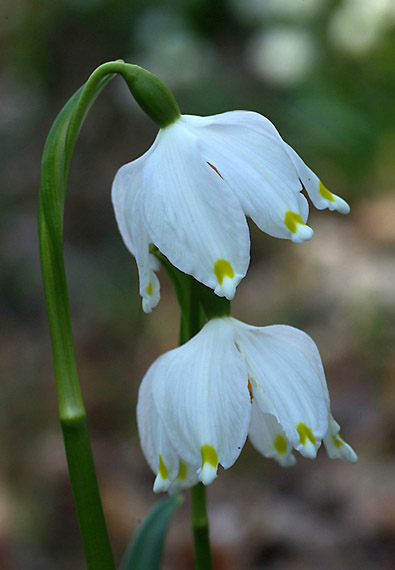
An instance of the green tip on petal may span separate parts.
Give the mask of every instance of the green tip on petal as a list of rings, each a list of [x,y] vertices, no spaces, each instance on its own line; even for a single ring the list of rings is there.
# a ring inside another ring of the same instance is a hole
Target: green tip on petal
[[[298,448],[300,453],[304,456],[308,458],[315,458],[317,453],[316,446],[316,439],[311,429],[304,424],[305,423],[300,422],[296,428],[300,438],[300,443],[302,447]]]
[[[208,444],[206,444],[201,447],[202,463],[202,465],[206,464],[206,463],[216,468],[218,464],[218,455],[216,451],[213,447]]]
[[[286,454],[287,450],[287,443],[286,439],[283,434],[278,434],[275,438],[273,443],[274,447],[278,454],[282,455]]]
[[[218,282],[218,284],[215,288],[214,291],[218,296],[223,297],[227,297],[225,298],[231,301],[234,297],[237,285],[240,280],[240,275],[236,276],[233,268],[231,264],[226,260],[221,258],[215,262],[214,267],[214,272]]]
[[[339,434],[336,435],[332,434],[332,442],[333,444],[337,449],[341,448],[344,444],[343,440],[342,439]]]
[[[335,201],[334,196],[323,184],[320,180],[319,187],[319,192],[322,197],[327,200],[331,202],[333,202]]]
[[[154,483],[153,490],[155,493],[164,492],[168,490],[170,486],[171,482],[168,478],[168,470],[161,456],[159,456],[159,468],[157,476]]]
[[[320,180],[319,187],[319,193],[323,199],[327,201],[327,206],[331,211],[336,210],[342,214],[348,214],[350,211],[350,207],[347,202],[340,197],[336,195],[331,192],[325,187]]]
[[[291,233],[296,233],[298,228],[298,224],[305,225],[300,215],[300,214],[293,212],[288,210],[285,215],[284,222],[284,223]]]
[[[206,444],[201,447],[202,462],[202,466],[199,475],[199,480],[205,485],[211,484],[217,476],[218,459],[218,455],[216,451],[213,447],[208,444]]]
[[[291,233],[291,240],[295,243],[302,243],[311,239],[312,239],[314,232],[311,228],[304,223],[302,218],[301,218],[300,214],[288,210],[285,215],[284,219],[284,223],[287,228]]]
[[[352,447],[339,435],[340,426],[330,414],[327,432],[323,439],[329,458],[339,458],[353,463],[357,462],[358,458]]]
[[[304,424],[304,423],[300,422],[297,426],[297,430],[300,437],[300,441],[302,445],[306,444],[308,439],[314,446],[316,442],[315,437],[311,429]]]
[[[159,456],[159,474],[163,480],[168,478],[168,470],[161,456]]]
[[[179,471],[177,476],[177,480],[183,481],[186,480],[187,476],[187,466],[185,462],[180,459],[179,466]]]
[[[273,442],[273,447],[276,453],[273,457],[282,467],[289,467],[295,464],[296,460],[292,453],[288,453],[288,443],[286,438],[281,432],[274,437]]]
[[[223,259],[218,259],[214,266],[214,272],[217,278],[219,285],[222,285],[225,277],[229,277],[230,279],[234,279],[234,271],[231,265],[227,260]]]

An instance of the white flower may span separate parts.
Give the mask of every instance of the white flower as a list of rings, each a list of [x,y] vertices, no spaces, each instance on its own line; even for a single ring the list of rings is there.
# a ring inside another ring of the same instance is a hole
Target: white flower
[[[218,463],[227,469],[236,461],[248,435],[252,443],[264,456],[274,458],[283,466],[292,465],[295,461],[292,451],[297,449],[304,457],[314,458],[322,440],[330,457],[337,457],[353,462],[358,459],[352,448],[339,436],[339,426],[331,416],[329,397],[322,365],[317,347],[309,336],[294,328],[283,325],[252,327],[230,317],[211,319],[198,334],[185,344],[159,357],[148,370],[141,384],[137,408],[138,426],[143,452],[155,475],[154,492],[167,491],[172,493],[201,481],[207,485],[216,478]]]
[[[154,243],[173,265],[214,290],[217,295],[232,299],[237,285],[246,273],[249,263],[250,238],[245,215],[250,217],[260,229],[272,236],[300,243],[312,238],[313,230],[306,225],[308,214],[308,202],[301,192],[304,187],[317,209],[327,208],[348,214],[349,208],[346,202],[326,189],[317,177],[282,139],[271,122],[255,112],[234,111],[208,117],[182,116],[170,125],[160,130],[152,147],[141,157],[123,166],[117,173],[113,183],[112,196],[116,217],[123,240],[137,261],[144,310],[149,313],[159,300],[159,283],[154,272],[158,269],[154,257],[149,251],[149,244]]]

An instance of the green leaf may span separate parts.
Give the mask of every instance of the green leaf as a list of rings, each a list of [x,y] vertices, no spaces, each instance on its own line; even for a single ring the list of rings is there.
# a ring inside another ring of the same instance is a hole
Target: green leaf
[[[149,513],[140,527],[136,532],[127,550],[121,566],[121,570],[159,570],[161,565],[164,541],[165,536],[170,521],[176,510],[180,507],[184,500],[183,495],[177,495],[165,499],[156,504]]]

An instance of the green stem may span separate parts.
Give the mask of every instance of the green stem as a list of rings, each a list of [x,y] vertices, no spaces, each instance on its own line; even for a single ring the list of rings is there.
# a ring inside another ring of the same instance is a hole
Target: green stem
[[[90,570],[115,570],[115,566],[103,511],[92,454],[87,426],[87,422],[85,413],[79,417],[75,415],[67,419],[61,419],[62,429],[74,499],[77,511],[80,529],[87,565]]]
[[[209,533],[209,522],[206,507],[206,491],[205,487],[201,482],[191,488],[192,510],[192,528],[194,543],[194,550],[195,570],[212,570],[211,551]],[[186,293],[188,299],[187,310],[181,315],[180,340],[181,344],[185,342],[197,334],[204,324],[203,312],[201,302],[201,290],[203,289],[208,296],[213,295],[212,291],[203,286],[191,277],[188,277]]]
[[[174,287],[181,313],[180,322],[180,345],[184,344],[199,332],[206,322],[206,318],[212,318],[224,316],[228,316],[230,312],[230,303],[225,299],[220,298],[214,294],[212,290],[197,282],[193,277],[182,272],[173,266],[169,261],[155,246],[151,246],[150,250],[159,260],[168,274]],[[209,522],[206,507],[206,491],[202,482],[191,488],[192,508],[192,529],[194,541],[194,548],[195,570],[212,570],[211,552],[209,534]]]
[[[63,221],[64,205],[69,169],[74,146],[80,129],[89,109],[101,91],[115,73],[123,73],[128,64],[118,61],[104,64],[95,70],[85,85],[74,94],[59,114],[48,136],[43,155],[39,207],[39,233],[41,264],[51,337],[60,417],[70,477],[86,559],[89,570],[116,570],[103,512],[88,433],[86,416],[79,383],[73,344],[63,251]]]
[[[192,277],[176,269],[169,261],[156,247],[152,246],[150,250],[160,261],[166,270],[173,284],[181,312],[180,333],[180,344],[184,344],[196,334],[204,325],[207,319],[226,317],[230,315],[230,303],[227,299],[218,297],[211,289],[198,282]],[[209,534],[209,522],[206,507],[206,494],[204,485],[200,483],[191,488],[192,506],[192,529],[194,541],[195,570],[212,570],[212,564]]]
[[[110,79],[117,73],[123,77],[136,101],[159,127],[167,127],[180,117],[180,111],[172,94],[159,78],[138,66],[127,64],[120,60],[103,64],[94,71],[86,83],[71,97],[58,116],[48,136],[43,153],[38,222],[39,228],[40,255],[52,345],[60,420],[62,428],[70,477],[87,563],[89,570],[115,570],[114,562],[103,512],[88,433],[86,416],[80,388],[74,351],[63,251],[63,223],[64,207],[70,163],[78,133],[91,106]],[[200,327],[201,310],[199,304],[187,291],[189,321],[184,319],[183,336],[195,334]]]
[[[194,541],[194,548],[195,570],[212,570],[212,564],[209,534],[209,522],[206,507],[206,491],[205,487],[201,482],[191,489],[192,509],[192,526]]]
[[[193,277],[185,275],[184,286],[186,301],[186,305],[181,313],[180,334],[180,345],[183,344],[189,340],[199,332],[203,326],[205,322],[204,314],[199,301],[198,290],[199,284]]]

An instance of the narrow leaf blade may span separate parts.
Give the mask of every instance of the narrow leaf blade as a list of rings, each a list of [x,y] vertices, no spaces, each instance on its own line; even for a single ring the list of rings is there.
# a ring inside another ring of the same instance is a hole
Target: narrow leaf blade
[[[170,522],[176,510],[180,507],[184,500],[183,495],[177,495],[165,499],[156,504],[148,514],[144,521],[133,537],[129,545],[121,566],[121,570],[159,570],[161,565],[163,550],[165,536]]]

